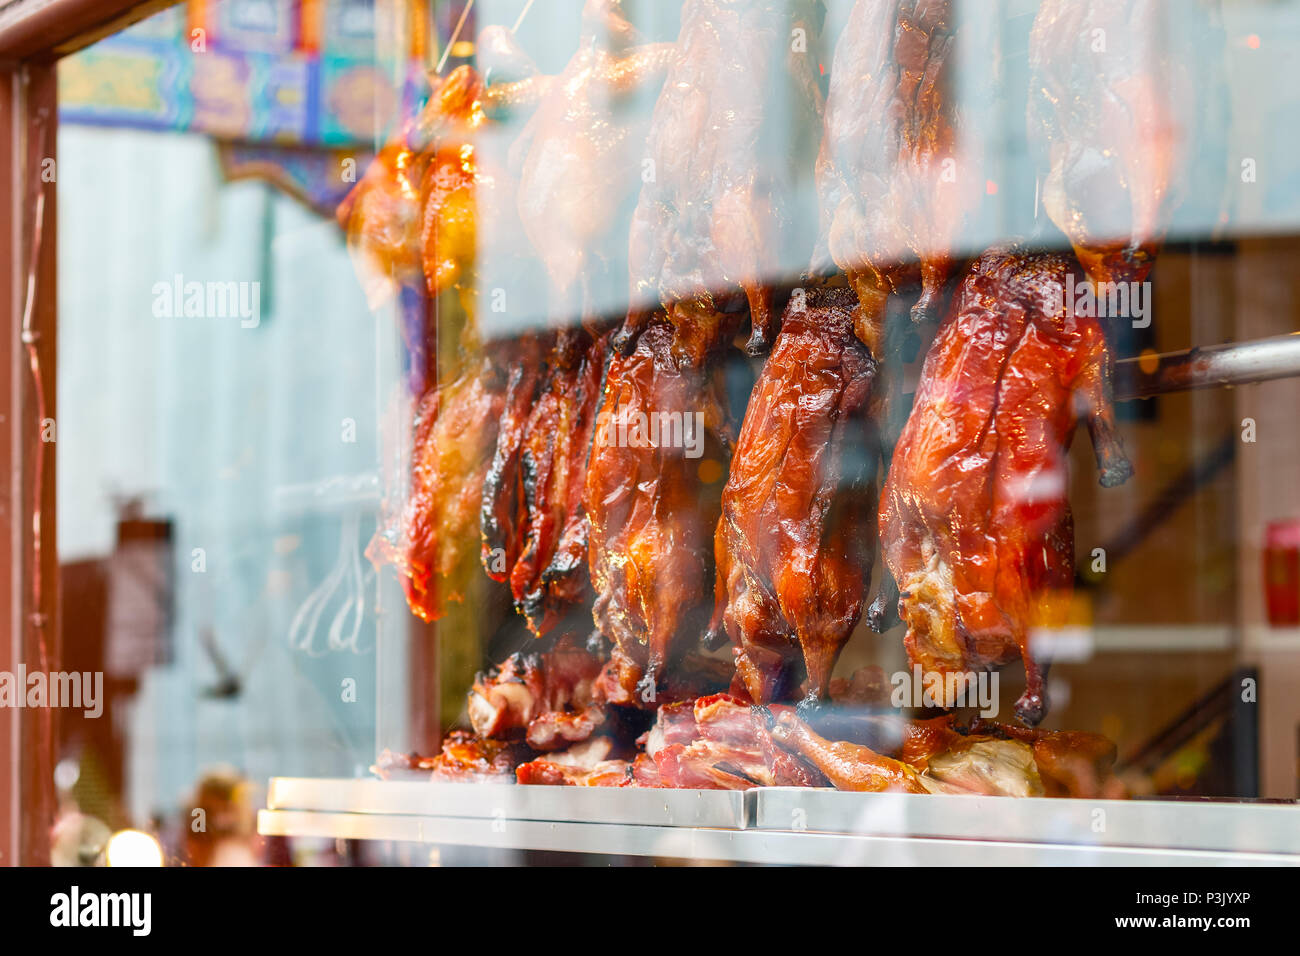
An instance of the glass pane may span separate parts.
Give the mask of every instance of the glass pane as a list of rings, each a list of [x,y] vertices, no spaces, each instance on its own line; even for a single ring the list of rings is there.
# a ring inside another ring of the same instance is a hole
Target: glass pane
[[[70,812],[156,833],[171,861],[533,862],[537,845],[568,853],[674,856],[585,829],[564,846],[495,829],[509,820],[683,826],[669,797],[645,819],[632,789],[711,790],[697,826],[727,829],[736,813],[783,830],[859,828],[865,804],[780,803],[779,787],[1126,801],[1143,796],[1250,802],[1296,797],[1300,507],[1295,487],[1300,183],[1294,92],[1280,82],[1299,39],[1300,4],[811,1],[209,0],[168,9],[60,63],[58,529],[68,666],[105,675],[103,717],[69,718],[58,756]],[[336,843],[289,832],[280,810],[370,811],[376,840]],[[901,836],[971,836],[941,814],[892,824]],[[1241,817],[1242,829],[1196,851],[1254,850],[1264,817]],[[447,818],[476,818],[485,836],[440,839]],[[428,783],[408,807],[401,788],[357,786],[377,778]],[[1009,816],[994,814],[977,836],[1015,841]],[[602,796],[538,796],[542,785],[600,788]],[[1171,800],[1153,833],[1193,803]],[[424,818],[418,847],[400,817]]]

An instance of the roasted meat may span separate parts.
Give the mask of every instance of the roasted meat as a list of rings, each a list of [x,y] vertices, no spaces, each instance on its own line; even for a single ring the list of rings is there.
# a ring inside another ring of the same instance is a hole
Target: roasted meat
[[[514,200],[514,187],[498,181],[494,171],[480,169],[482,156],[476,147],[480,129],[485,121],[484,102],[508,97],[509,87],[496,87],[489,95],[475,70],[466,64],[436,82],[426,105],[379,153],[337,211],[358,276],[372,308],[388,300],[398,286],[423,286],[432,297],[460,282],[474,262],[479,204],[498,205],[492,198],[498,187],[506,185],[510,200]]]
[[[1015,707],[1022,720],[1036,724],[1045,713],[1042,673],[1029,651],[1032,630],[1062,626],[1068,611],[1073,579],[1073,531],[1068,499],[1066,454],[1079,416],[1086,419],[1105,487],[1122,482],[1133,472],[1115,429],[1110,390],[1110,358],[1104,331],[1095,319],[1079,316],[1065,301],[1065,279],[1075,267],[1071,257],[997,249],[983,255],[964,278],[926,359],[914,406],[900,439],[880,502],[880,529],[885,558],[902,591],[898,609],[907,626],[905,645],[911,662],[928,672],[957,673],[996,668],[1020,656],[1026,668],[1027,688]]]
[[[788,209],[800,171],[794,165],[799,154],[789,146],[813,136],[820,116],[820,94],[810,57],[791,42],[797,28],[814,35],[808,21],[811,4],[758,0],[686,0],[672,63],[651,120],[641,192],[632,221],[630,253],[632,307],[617,344],[626,355],[662,304],[675,331],[671,355],[681,365],[700,365],[711,350],[729,343],[744,318],[747,303],[752,326],[749,348],[754,353],[765,351],[775,334],[772,280],[789,260],[782,251],[799,240]]]
[[[436,381],[436,327],[431,318],[425,291],[424,266],[434,264],[421,245],[430,220],[440,217],[426,215],[424,177],[435,151],[422,152],[408,141],[410,126],[381,149],[335,213],[346,235],[350,259],[369,306],[374,310],[396,300],[400,333],[410,359],[410,391],[419,396]],[[439,195],[448,200],[445,235],[446,261],[437,273],[429,273],[429,284],[454,281],[467,248],[464,218],[454,211],[463,207],[463,180],[456,175],[431,177],[443,183]],[[476,81],[468,66],[451,74],[430,100],[427,119],[430,129],[449,127],[452,140],[463,142],[465,101]],[[472,233],[467,244],[472,251]]]
[[[476,250],[477,158],[475,154],[474,132],[483,123],[481,82],[469,66],[462,66],[453,71],[434,93],[431,102],[437,104],[435,115],[446,120],[434,126],[422,122],[416,133],[427,145],[423,154],[426,164],[420,182],[420,251],[426,286],[431,298],[459,283],[464,272],[472,266]]]
[[[529,337],[526,357],[512,367],[494,455],[484,484],[481,506],[483,535],[481,556],[484,567],[494,580],[509,581],[515,602],[534,634],[544,635],[573,607],[589,596],[586,562],[589,524],[583,503],[588,465],[609,355],[609,333],[594,335],[576,326],[557,333],[543,366],[538,364],[536,339]]]
[[[422,114],[406,125],[403,130],[382,148],[335,213],[346,234],[349,253],[370,306],[374,309],[391,298],[399,285],[435,287],[437,280],[454,281],[456,257],[450,254],[446,270],[435,269],[426,279],[423,275],[424,256],[422,246],[423,222],[422,183],[425,171],[438,149],[436,142],[442,142],[453,152],[466,143],[473,107],[479,88],[478,77],[468,65],[457,69],[438,84]],[[453,175],[439,197],[454,197],[465,181]],[[454,232],[447,237],[459,252],[465,251],[463,235]],[[411,142],[428,136],[426,143]],[[415,136],[418,128],[425,135]]]
[[[638,670],[643,692],[626,701],[636,706],[652,705],[665,665],[702,634],[707,618],[712,569],[710,534],[718,521],[721,481],[729,449],[720,376],[715,372],[677,369],[669,354],[672,328],[658,322],[645,331],[632,355],[612,359],[586,481],[585,509],[591,525],[588,559],[595,596],[594,617],[598,630],[617,645],[625,686]],[[716,480],[701,478],[706,465],[714,471]]]
[[[972,723],[971,732],[1021,742],[1030,746],[1046,795],[1093,799],[1098,798],[1120,798],[1125,796],[1124,787],[1111,773],[1118,753],[1114,742],[1101,735],[1082,731],[1049,731],[1027,728],[981,719]]]
[[[736,649],[738,675],[753,702],[767,703],[785,696],[793,683],[788,665],[801,649],[809,699],[825,700],[835,662],[859,619],[871,577],[876,531],[874,484],[878,445],[868,411],[876,364],[867,348],[853,334],[856,297],[847,287],[797,291],[784,312],[780,334],[751,395],[722,498],[722,516],[716,531],[717,599],[713,628],[724,626]]]
[[[619,787],[636,785],[633,778],[632,764],[624,760],[611,758],[616,748],[609,737],[599,737],[557,753],[552,753],[516,767],[517,783],[535,785]]]
[[[501,664],[478,675],[468,697],[467,712],[474,731],[481,737],[508,738],[523,735],[532,749],[544,752],[562,749],[588,739],[605,721],[604,711],[593,700],[594,683],[601,670],[603,662],[566,635],[550,650],[544,653],[516,653]]]
[[[590,325],[598,302],[612,300],[626,287],[627,241],[631,211],[636,199],[651,105],[658,94],[672,51],[672,44],[631,45],[639,40],[616,0],[587,0],[583,10],[583,32],[576,52],[543,99],[524,136],[528,146],[521,173],[518,209],[525,231],[546,266],[552,290],[551,314],[559,321],[580,317]]]
[[[655,682],[644,681],[643,655],[629,656],[618,645],[611,648],[608,660],[596,684],[595,695],[598,701],[632,708],[652,708],[655,702],[666,703],[689,701],[727,689],[733,681],[735,669],[733,663],[688,650],[674,661],[672,667]]]
[[[494,242],[499,233],[520,234],[501,218],[514,215],[514,185],[478,147],[485,121],[483,103],[494,98],[523,103],[526,99],[503,86],[488,94],[473,69],[463,66],[436,84],[427,107],[383,150],[338,211],[347,231],[354,264],[373,305],[396,289],[401,292],[404,337],[411,356],[412,378],[420,395],[413,414],[414,442],[409,490],[390,475],[386,504],[393,507],[367,552],[374,563],[392,562],[401,574],[412,611],[427,621],[440,617],[445,600],[459,601],[466,577],[464,557],[468,540],[479,538],[483,482],[494,449],[509,385],[504,369],[517,364],[530,368],[528,342],[496,345],[486,352],[470,326],[456,371],[439,381],[433,311],[426,302],[454,285],[468,292],[476,245],[485,226]],[[523,243],[495,246],[504,256],[511,247],[522,256]]]
[[[1123,786],[1110,774],[1115,755],[1114,744],[1100,735],[1072,731],[1050,732],[980,720],[967,731],[956,729],[951,715],[927,720],[902,722],[901,747],[891,754],[846,741],[829,742],[815,733],[788,708],[757,709],[768,716],[773,740],[815,766],[839,789],[1021,796],[1124,797]]]
[[[515,771],[518,784],[533,785],[606,787],[636,786],[631,763],[621,760],[602,761],[591,767],[574,766],[556,763],[545,759],[538,759],[519,766]]]
[[[692,733],[686,736],[680,712],[674,712],[671,707],[662,708],[656,726],[664,725],[658,732],[654,748],[646,748],[656,762],[662,786],[701,789],[744,789],[772,782],[758,741],[749,707],[730,695],[719,694],[695,700],[690,706]]]
[[[834,51],[816,174],[822,234],[812,268],[824,274],[833,264],[844,271],[862,306],[855,318],[855,332],[878,362],[870,418],[876,423],[881,449],[882,470],[886,470],[907,410],[900,389],[906,329],[891,301],[901,304],[921,288],[910,312],[914,321],[936,319],[942,314],[945,286],[967,224],[984,193],[986,144],[980,131],[991,125],[967,114],[992,98],[994,70],[968,70],[959,76],[959,45],[975,54],[964,58],[967,65],[995,57],[993,18],[980,8],[957,29],[953,0],[856,0]],[[896,585],[886,569],[867,621],[881,632],[893,625]]]
[[[657,768],[652,776],[653,786],[707,789],[747,789],[753,786],[826,786],[826,780],[806,762],[775,745],[763,721],[758,719],[749,705],[728,694],[713,694],[696,699],[660,706],[655,725],[637,742]]]
[[[877,753],[864,746],[844,741],[831,742],[821,737],[796,716],[792,708],[777,706],[759,709],[773,741],[782,748],[797,754],[814,767],[837,789],[874,792],[891,791],[919,793],[926,792],[916,771],[905,763]]]
[[[1191,72],[1202,68],[1189,52],[1170,43],[1178,19],[1203,15],[1197,4],[1175,4],[1160,0],[1045,0],[1039,8],[1030,38],[1029,136],[1047,168],[1040,192],[1045,211],[1069,239],[1092,282],[1124,282],[1145,280],[1181,192],[1187,155],[1196,148],[1198,98],[1191,86]]]
[[[481,513],[481,563],[492,580],[507,582],[522,550],[527,522],[526,502],[522,491],[521,460],[532,412],[549,368],[546,359],[554,347],[553,337],[520,336],[515,360],[508,367],[503,409],[498,425],[496,444],[482,488]]]
[[[464,373],[446,385],[429,390],[419,402],[415,412],[415,432],[409,489],[390,489],[385,504],[394,506],[367,549],[367,555],[377,568],[390,562],[400,574],[411,611],[427,622],[441,617],[446,601],[462,601],[462,591],[480,539],[479,520],[483,486],[505,401],[505,378],[486,356],[480,356]]]
[[[496,29],[494,42],[500,56],[511,55],[530,79],[484,87],[479,75],[466,64],[442,79],[433,76],[433,88],[425,107],[384,146],[336,212],[345,231],[353,264],[372,309],[397,297],[402,335],[410,359],[412,390],[417,395],[438,379],[439,295],[455,288],[468,319],[461,331],[460,344],[472,353],[480,347],[476,295],[523,294],[536,268],[517,211],[517,167],[511,174],[500,123],[490,117],[526,116],[547,88],[507,31]],[[478,246],[492,248],[492,257],[477,257]]]
[[[429,762],[433,780],[443,782],[510,782],[516,767],[528,757],[528,749],[520,743],[485,739],[465,731],[458,730],[450,732],[443,742],[440,754]]]

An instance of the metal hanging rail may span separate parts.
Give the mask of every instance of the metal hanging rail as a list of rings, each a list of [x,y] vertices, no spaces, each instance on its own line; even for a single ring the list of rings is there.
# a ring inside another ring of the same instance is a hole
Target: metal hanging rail
[[[1249,384],[1290,377],[1300,376],[1300,332],[1250,341],[1162,354],[1157,356],[1124,359],[1116,363],[1115,396],[1121,400],[1145,398],[1165,393],[1198,389]],[[1154,368],[1143,368],[1154,362]]]

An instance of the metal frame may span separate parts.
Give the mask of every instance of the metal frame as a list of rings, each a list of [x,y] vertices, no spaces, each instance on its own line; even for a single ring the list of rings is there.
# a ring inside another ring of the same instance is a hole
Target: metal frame
[[[1116,396],[1121,399],[1145,398],[1171,392],[1249,384],[1300,375],[1300,332],[1268,338],[1162,354],[1157,356],[1126,359],[1116,363]]]
[[[258,815],[262,834],[388,840],[497,848],[774,864],[1047,865],[1300,865],[1300,809],[1290,804],[1183,801],[1131,801],[855,793],[819,789],[769,788],[735,791],[575,788],[366,780],[279,778],[272,780],[266,809]]]
[[[0,0],[0,209],[0,302],[4,310],[0,340],[0,538],[0,615],[7,638],[0,642],[0,670],[13,672],[25,661],[46,670],[59,669],[58,564],[56,551],[53,447],[42,446],[40,417],[57,420],[55,377],[57,350],[56,293],[57,59],[176,2],[163,0]],[[6,768],[0,788],[0,864],[49,862],[49,827],[57,807],[52,766],[57,715],[51,708],[0,710],[0,766]]]

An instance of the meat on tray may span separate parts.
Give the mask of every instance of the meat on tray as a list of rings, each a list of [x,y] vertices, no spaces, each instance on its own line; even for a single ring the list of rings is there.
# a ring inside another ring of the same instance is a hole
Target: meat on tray
[[[477,676],[468,697],[467,712],[475,733],[484,738],[504,738],[522,735],[532,749],[539,751],[559,750],[586,740],[605,723],[605,715],[594,699],[594,685],[604,663],[568,636],[563,636],[551,650],[544,653],[522,652],[513,655],[501,664]]]
[[[398,569],[413,613],[431,621],[461,597],[476,563],[508,590],[536,642],[476,676],[466,706],[469,728],[451,731],[434,757],[381,755],[378,774],[560,786],[744,790],[764,786],[832,787],[854,791],[1099,797],[1120,795],[1113,744],[1096,734],[1032,729],[1045,716],[1044,673],[1031,652],[1030,634],[1067,622],[1074,566],[1066,454],[1080,418],[1090,430],[1103,486],[1119,484],[1133,472],[1115,431],[1106,330],[1067,301],[1067,287],[1083,278],[1072,256],[1004,246],[983,253],[964,273],[926,357],[910,416],[900,400],[903,333],[890,322],[913,298],[912,319],[940,319],[986,179],[984,134],[970,111],[989,100],[996,69],[959,73],[958,41],[996,61],[994,17],[956,17],[956,0],[856,0],[834,51],[824,116],[815,56],[792,39],[817,30],[808,0],[685,0],[677,42],[644,45],[616,0],[586,0],[579,46],[559,76],[543,77],[507,31],[491,27],[480,40],[482,63],[500,72],[490,86],[469,66],[436,81],[428,105],[384,148],[338,212],[369,301],[413,296],[427,308],[402,322],[413,367],[421,362],[409,493],[384,518],[367,554]],[[1164,14],[1146,0],[1044,0],[1032,29],[1029,123],[1049,168],[1042,199],[1093,280],[1144,278],[1173,208],[1188,118],[1174,108],[1187,74],[1141,44]],[[897,603],[909,663],[942,675],[995,669],[1022,659],[1028,682],[1012,724],[897,708],[879,667],[833,678],[841,652],[864,612],[878,539],[885,558],[873,626]],[[532,261],[546,266],[549,321],[536,328],[479,329],[475,294]],[[815,186],[823,222],[810,276],[782,302],[804,234],[794,204],[801,183]],[[728,399],[742,357],[726,350],[747,318],[756,380],[733,448]],[[468,321],[455,359],[437,368],[439,310],[458,291]],[[632,291],[621,330],[598,315],[611,284]],[[537,109],[504,157],[501,120]],[[1108,48],[1091,57],[1079,46],[1093,27],[1108,32]],[[790,143],[817,142],[815,172]],[[597,633],[573,625],[589,605]],[[733,659],[710,648],[725,633]],[[1167,65],[1176,90],[1158,88]]]

